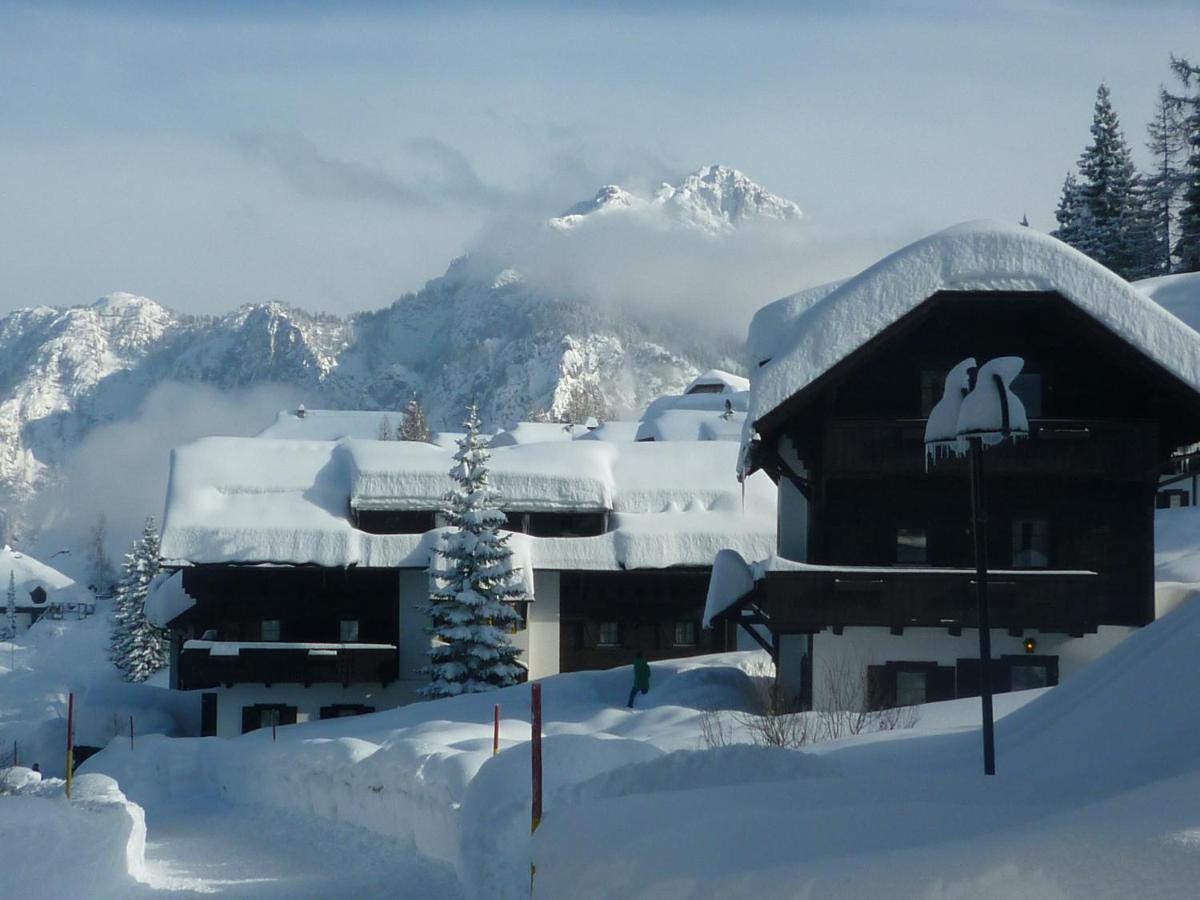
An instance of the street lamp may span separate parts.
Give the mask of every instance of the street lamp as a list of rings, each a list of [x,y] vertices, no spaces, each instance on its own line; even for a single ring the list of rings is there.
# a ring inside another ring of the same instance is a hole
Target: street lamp
[[[978,367],[974,358],[967,358],[954,367],[947,376],[942,398],[930,413],[925,432],[926,466],[947,454],[969,457],[970,485],[976,573],[984,763],[985,775],[995,775],[994,725],[991,674],[990,621],[988,605],[986,515],[983,462],[983,448],[1028,435],[1029,429],[1026,412],[1020,400],[1011,390],[1012,383],[1024,365],[1020,357],[998,357]]]

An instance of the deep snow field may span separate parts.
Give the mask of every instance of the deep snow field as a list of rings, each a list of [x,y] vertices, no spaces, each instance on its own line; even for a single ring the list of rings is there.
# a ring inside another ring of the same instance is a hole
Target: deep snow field
[[[652,689],[632,713],[623,707],[631,677],[628,669],[557,676],[544,680],[546,817],[530,839],[528,686],[343,719],[255,732],[235,740],[179,738],[148,734],[173,728],[171,693],[152,686],[125,686],[104,666],[104,618],[41,623],[0,654],[0,741],[19,735],[41,758],[45,782],[21,769],[7,773],[15,794],[0,797],[0,897],[528,897],[531,861],[536,864],[535,897],[647,897],[1182,898],[1200,895],[1200,605],[1185,602],[1059,688],[997,697],[997,777],[982,776],[977,700],[921,706],[915,727],[786,749],[756,747],[732,712],[752,705],[763,654],[727,654],[653,665]],[[1200,544],[1200,512],[1194,508],[1159,514],[1160,576],[1169,581],[1197,580],[1184,562]],[[72,803],[61,798],[62,704],[67,689],[75,689],[86,734],[109,745],[80,768]],[[702,731],[706,710],[719,710],[741,744],[707,749]],[[503,717],[501,753],[491,755],[491,718],[497,701]],[[133,751],[119,723],[131,710],[140,723]]]

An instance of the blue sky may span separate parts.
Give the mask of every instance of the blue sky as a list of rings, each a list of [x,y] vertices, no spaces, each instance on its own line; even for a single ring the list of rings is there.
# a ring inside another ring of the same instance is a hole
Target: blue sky
[[[0,4],[0,311],[36,303],[77,304],[116,289],[144,293],[182,311],[213,312],[268,298],[333,312],[376,307],[419,285],[502,223],[556,213],[610,180],[643,188],[714,161],[732,165],[806,210],[806,227],[839,250],[807,261],[800,250],[785,278],[808,284],[846,273],[910,239],[969,217],[1029,218],[1048,229],[1061,179],[1086,142],[1096,85],[1106,79],[1129,138],[1140,151],[1158,83],[1168,80],[1167,53],[1200,55],[1184,38],[1200,36],[1200,10],[1185,3],[1014,3],[975,4],[603,4],[586,12],[548,3],[459,6],[368,3],[334,7],[311,4]],[[767,300],[750,284],[736,301],[749,309]]]

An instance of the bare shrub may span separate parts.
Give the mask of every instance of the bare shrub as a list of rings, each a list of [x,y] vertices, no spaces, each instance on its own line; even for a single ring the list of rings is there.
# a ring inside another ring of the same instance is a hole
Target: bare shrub
[[[701,735],[704,746],[708,748],[716,748],[729,746],[737,742],[733,740],[733,729],[727,718],[723,715],[721,710],[707,709],[701,712],[700,723]]]
[[[867,665],[853,654],[846,654],[827,661],[822,667],[824,693],[821,707],[817,712],[823,739],[834,739],[866,733],[914,727],[919,717],[919,710],[913,706],[872,709],[877,704],[868,696],[867,679]]]

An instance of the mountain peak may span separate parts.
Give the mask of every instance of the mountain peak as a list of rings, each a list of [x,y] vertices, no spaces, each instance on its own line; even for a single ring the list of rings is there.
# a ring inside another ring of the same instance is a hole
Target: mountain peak
[[[676,185],[664,183],[652,199],[642,198],[614,184],[605,185],[591,198],[576,204],[547,223],[551,228],[562,231],[573,230],[601,216],[632,215],[649,219],[656,216],[661,225],[690,227],[714,234],[726,233],[751,219],[796,220],[804,215],[796,204],[766,190],[737,169],[717,164],[702,167],[687,175]]]
[[[574,228],[583,222],[586,217],[593,214],[632,209],[645,206],[647,201],[614,184],[609,184],[601,187],[592,198],[575,204],[559,216],[550,219],[548,224],[554,228],[562,230]]]
[[[656,199],[665,205],[674,208],[681,219],[689,224],[709,230],[719,231],[738,226],[749,219],[762,218],[789,221],[801,218],[803,213],[796,204],[766,190],[737,169],[715,164],[697,170],[684,178],[678,186],[663,185]]]
[[[157,312],[164,311],[163,307],[155,301],[147,297],[127,292],[119,291],[104,295],[89,305],[91,309],[102,315],[124,316],[150,310]]]

